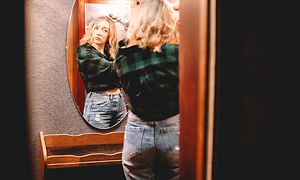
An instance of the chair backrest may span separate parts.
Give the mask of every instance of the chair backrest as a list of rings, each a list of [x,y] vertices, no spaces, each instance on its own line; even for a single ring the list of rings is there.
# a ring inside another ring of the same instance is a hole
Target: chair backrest
[[[42,134],[40,136],[44,139],[46,147],[50,148],[55,147],[55,148],[62,147],[72,147],[79,146],[96,145],[100,145],[119,144],[123,144],[124,138],[123,140],[124,134],[124,132],[114,132],[105,134],[95,133],[87,133],[75,135],[65,134],[48,134],[44,135],[43,132],[39,132]]]
[[[121,162],[123,142],[124,140],[124,132],[114,132],[102,134],[100,133],[85,133],[76,135],[66,134],[44,134],[41,130],[40,135],[41,150],[40,167],[41,179],[44,179],[47,169],[56,168],[67,168],[72,167],[91,166],[111,164],[120,164]],[[117,146],[117,150],[112,151],[107,149],[107,145],[111,148]],[[94,151],[87,151],[91,149]]]

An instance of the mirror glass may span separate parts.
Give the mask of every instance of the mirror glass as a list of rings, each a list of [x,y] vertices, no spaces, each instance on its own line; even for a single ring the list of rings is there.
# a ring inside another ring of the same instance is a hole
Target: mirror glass
[[[84,35],[87,31],[90,22],[96,18],[100,16],[106,16],[110,17],[113,21],[115,25],[117,38],[117,42],[124,38],[129,21],[131,5],[131,0],[75,0],[73,6],[69,19],[68,29],[67,34],[66,53],[66,57],[67,69],[69,85],[71,93],[74,103],[81,115],[83,115],[84,106],[87,93],[83,80],[80,74],[76,60],[76,51],[80,44],[80,40]],[[90,125],[95,128],[100,129],[110,129],[118,126],[122,121],[116,121],[116,122],[104,127],[96,125],[90,122],[82,116],[89,126]]]

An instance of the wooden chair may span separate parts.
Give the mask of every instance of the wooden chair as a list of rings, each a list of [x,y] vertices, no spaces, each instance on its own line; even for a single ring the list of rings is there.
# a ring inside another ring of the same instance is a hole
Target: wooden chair
[[[94,166],[112,164],[120,164],[121,160],[124,137],[124,132],[115,132],[103,134],[99,133],[87,133],[75,135],[67,134],[44,134],[41,130],[40,135],[40,143],[41,147],[40,158],[40,176],[41,180],[45,178],[47,169],[58,168],[67,168],[87,166]]]

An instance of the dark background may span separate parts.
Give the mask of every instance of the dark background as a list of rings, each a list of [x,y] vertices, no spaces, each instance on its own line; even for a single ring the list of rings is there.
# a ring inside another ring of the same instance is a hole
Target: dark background
[[[0,179],[12,179],[16,180],[18,179],[23,180],[32,179],[30,168],[31,165],[29,157],[27,127],[26,116],[24,74],[24,52],[23,48],[24,40],[24,8],[24,1],[3,1],[1,4],[0,18],[1,26],[0,50],[1,68],[0,72],[1,84],[1,97],[0,101],[1,105],[1,117],[0,115],[1,123],[1,161],[2,169],[0,175]]]
[[[250,180],[299,179],[298,167],[299,156],[298,124],[299,91],[298,83],[299,71],[299,26],[299,13],[295,1],[283,1],[279,2],[267,0],[231,0],[227,1],[218,1],[218,42],[216,115],[214,165],[214,180]]]

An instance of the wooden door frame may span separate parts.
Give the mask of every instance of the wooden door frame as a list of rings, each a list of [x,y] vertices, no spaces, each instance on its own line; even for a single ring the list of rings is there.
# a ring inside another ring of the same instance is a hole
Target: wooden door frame
[[[216,0],[185,0],[180,2],[180,40],[179,63],[179,76],[180,81],[179,85],[180,95],[179,94],[180,103],[180,176],[182,180],[188,179],[191,180],[195,179],[200,180],[212,180],[212,174],[213,135],[214,117],[215,78],[216,32]]]

